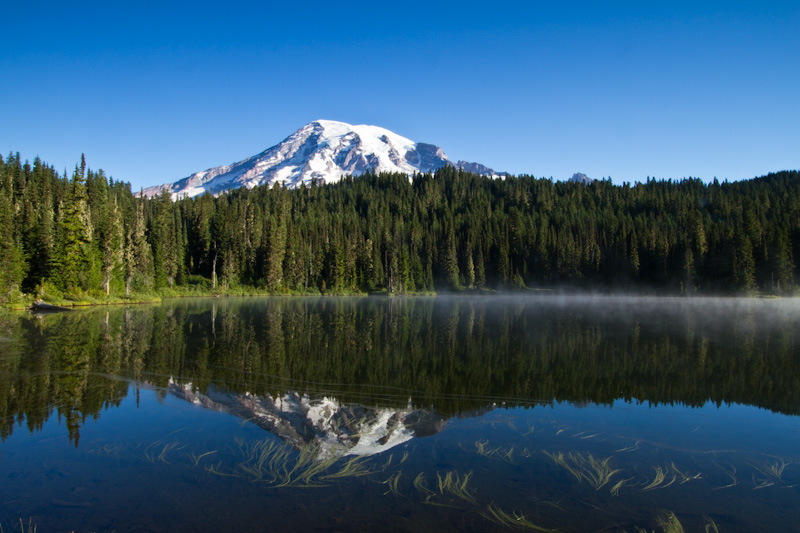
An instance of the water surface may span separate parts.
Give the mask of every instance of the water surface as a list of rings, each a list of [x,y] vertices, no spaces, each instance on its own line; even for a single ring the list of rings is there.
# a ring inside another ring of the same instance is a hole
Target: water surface
[[[407,531],[471,530],[662,531],[679,522],[686,531],[793,531],[800,502],[800,353],[797,336],[800,308],[793,300],[736,300],[493,296],[440,298],[293,298],[172,300],[161,305],[0,317],[0,524],[9,532],[21,517],[44,531],[394,530]]]

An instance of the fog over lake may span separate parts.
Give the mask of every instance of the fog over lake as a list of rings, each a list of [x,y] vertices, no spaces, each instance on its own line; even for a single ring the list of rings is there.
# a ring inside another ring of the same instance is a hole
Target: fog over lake
[[[792,299],[662,298],[556,295],[543,292],[529,295],[446,296],[409,298],[219,298],[166,300],[159,305],[85,309],[60,314],[0,314],[0,524],[7,531],[30,519],[40,531],[217,531],[221,530],[402,531],[498,531],[512,529],[575,531],[700,531],[771,531],[795,529],[800,499],[800,303]]]

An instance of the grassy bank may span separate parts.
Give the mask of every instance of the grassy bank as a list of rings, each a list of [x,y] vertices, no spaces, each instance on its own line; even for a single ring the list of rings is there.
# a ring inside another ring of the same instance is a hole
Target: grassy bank
[[[212,297],[280,296],[367,296],[366,292],[352,291],[327,291],[323,293],[317,290],[271,292],[263,288],[244,286],[211,288],[200,285],[190,285],[181,287],[165,288],[148,292],[133,292],[129,295],[117,294],[106,295],[102,292],[88,293],[63,293],[48,287],[36,294],[25,294],[19,293],[0,303],[1,308],[13,310],[23,310],[30,307],[36,300],[42,300],[48,304],[66,307],[76,307],[156,303],[169,298]]]

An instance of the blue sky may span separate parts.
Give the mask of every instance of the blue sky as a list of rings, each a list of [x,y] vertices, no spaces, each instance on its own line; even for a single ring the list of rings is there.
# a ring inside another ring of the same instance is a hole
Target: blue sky
[[[12,150],[31,160],[37,155],[60,170],[71,170],[84,152],[89,166],[140,187],[174,181],[200,170],[240,160],[274,145],[311,120],[326,119],[385,127],[412,140],[439,144],[451,158],[480,162],[498,170],[566,180],[576,171],[621,182],[658,178],[745,179],[780,169],[800,169],[800,2],[420,2],[334,2],[274,3],[202,2],[46,2],[32,1],[5,4],[0,42],[0,152],[4,157]]]

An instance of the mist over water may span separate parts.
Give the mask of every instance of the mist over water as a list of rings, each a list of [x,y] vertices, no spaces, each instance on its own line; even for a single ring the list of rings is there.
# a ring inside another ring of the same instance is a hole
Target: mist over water
[[[800,357],[800,306],[796,300],[671,298],[534,293],[406,298],[272,298],[171,300],[157,306],[97,309],[39,316],[17,314],[0,316],[0,479],[3,483],[0,523],[7,529],[21,517],[34,517],[40,531],[62,528],[98,531],[260,529],[265,509],[283,510],[270,518],[275,529],[505,530],[525,523],[561,531],[660,529],[672,512],[687,531],[703,531],[712,523],[722,531],[753,531],[792,527],[800,480]]]

